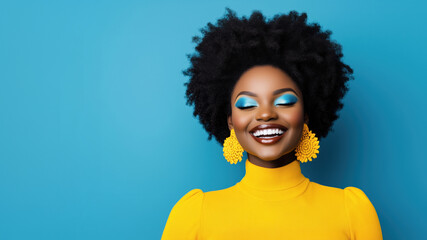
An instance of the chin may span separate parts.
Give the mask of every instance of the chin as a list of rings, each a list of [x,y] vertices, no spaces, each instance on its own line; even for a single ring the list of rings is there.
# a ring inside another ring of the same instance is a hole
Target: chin
[[[257,157],[262,160],[267,161],[271,161],[276,160],[284,156],[293,152],[294,148],[288,150],[287,151],[273,152],[271,150],[265,149],[265,151],[252,153],[251,154]]]
[[[276,154],[266,153],[264,154],[252,154],[254,155],[261,159],[261,160],[268,161],[272,161],[278,159],[285,154]]]

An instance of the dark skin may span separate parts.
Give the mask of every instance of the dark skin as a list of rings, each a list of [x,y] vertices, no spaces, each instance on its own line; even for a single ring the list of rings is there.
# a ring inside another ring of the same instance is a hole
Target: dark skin
[[[295,151],[301,137],[304,123],[308,123],[308,118],[304,111],[302,93],[293,80],[285,72],[278,68],[268,65],[264,65],[253,67],[244,72],[237,82],[233,90],[231,98],[231,105],[232,111],[227,120],[229,129],[234,129],[238,140],[248,155],[248,160],[252,163],[259,166],[267,168],[275,168],[284,166],[296,160]],[[285,128],[283,135],[277,142],[267,144],[256,141],[253,135],[255,128],[262,126],[269,125],[274,124]],[[276,100],[285,96],[294,95],[297,100],[291,104],[283,105]],[[241,98],[245,98],[254,104],[249,107],[243,108],[236,106],[236,102]]]

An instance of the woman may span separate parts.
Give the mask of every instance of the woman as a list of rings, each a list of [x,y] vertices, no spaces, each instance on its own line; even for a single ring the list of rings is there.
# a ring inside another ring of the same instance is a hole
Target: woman
[[[375,209],[363,191],[352,186],[342,189],[325,186],[312,182],[301,173],[300,162],[311,161],[319,152],[319,139],[326,137],[333,123],[338,117],[337,113],[343,106],[341,100],[347,91],[346,82],[352,78],[353,70],[341,61],[342,55],[340,45],[330,40],[331,31],[321,31],[319,24],[306,24],[307,15],[292,11],[288,14],[278,15],[267,21],[259,11],[254,11],[250,17],[239,19],[234,12],[227,8],[227,14],[214,25],[210,23],[202,32],[205,36],[193,38],[198,53],[190,56],[192,66],[183,73],[191,78],[187,85],[188,104],[194,104],[194,113],[209,134],[209,140],[213,135],[218,142],[224,145],[224,155],[227,161],[234,163],[241,161],[243,151],[247,151],[246,173],[243,179],[234,186],[222,190],[207,192],[197,189],[191,190],[177,202],[170,214],[161,239],[335,239],[382,239],[380,224]]]

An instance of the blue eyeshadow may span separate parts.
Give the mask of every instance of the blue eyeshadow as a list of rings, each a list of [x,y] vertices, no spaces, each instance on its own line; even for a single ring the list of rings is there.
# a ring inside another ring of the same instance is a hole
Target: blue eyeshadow
[[[295,95],[291,94],[285,94],[277,98],[274,102],[275,105],[291,105],[297,102],[298,100],[298,99]]]
[[[236,107],[239,108],[245,108],[254,107],[258,106],[258,104],[254,99],[247,97],[240,97],[235,104]]]

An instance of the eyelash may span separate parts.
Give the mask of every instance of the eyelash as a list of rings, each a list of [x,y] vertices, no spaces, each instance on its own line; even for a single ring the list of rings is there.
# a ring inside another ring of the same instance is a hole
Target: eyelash
[[[283,104],[284,103],[279,104],[275,104],[275,105],[282,106],[288,106],[293,105],[297,102],[291,102],[293,103],[289,103]]]
[[[246,107],[236,107],[242,110],[247,109],[248,109],[256,107],[257,106],[250,106]]]

